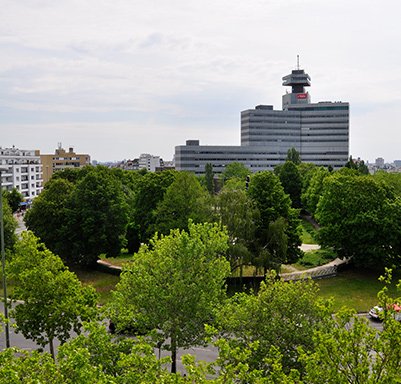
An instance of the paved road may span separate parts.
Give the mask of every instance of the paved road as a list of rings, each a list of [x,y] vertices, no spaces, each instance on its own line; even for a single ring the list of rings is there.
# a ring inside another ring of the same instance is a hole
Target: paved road
[[[178,353],[177,366],[178,371],[183,372],[184,370],[180,360],[181,356],[188,353],[196,356],[198,360],[209,362],[215,361],[218,355],[217,347],[212,346],[208,346],[206,347],[194,347],[186,350],[180,349]],[[26,350],[35,350],[41,348],[32,341],[24,338],[21,334],[17,334],[12,326],[10,328],[10,345]],[[370,320],[368,314],[360,314],[359,316],[367,318],[370,325],[379,331],[383,329],[382,323]],[[0,334],[0,348],[2,351],[5,347],[5,335],[4,330]],[[0,309],[1,313],[4,313],[4,307],[2,302],[0,302]],[[162,351],[160,356],[166,356],[170,353],[166,351]],[[59,343],[55,340],[55,347],[57,350]],[[156,356],[159,356],[159,352],[156,348],[155,352]],[[48,345],[45,349],[45,351],[49,352]]]
[[[191,354],[196,356],[198,360],[201,360],[207,362],[211,362],[215,361],[218,355],[217,349],[213,346],[208,346],[204,347],[194,347],[186,350],[182,349],[178,350],[177,369],[180,372],[185,372],[180,360],[181,356],[185,354]],[[14,328],[11,323],[10,328],[10,346],[17,347],[21,349],[30,351],[34,350],[41,349],[41,347],[32,341],[23,337],[20,333],[16,333]],[[5,349],[5,333],[4,328],[0,333],[0,350]],[[161,357],[168,356],[171,354],[167,351],[161,351]],[[0,302],[0,310],[3,315],[4,312],[4,307],[3,302]],[[56,352],[60,344],[56,339],[54,343]],[[159,357],[159,350],[155,348],[155,355]],[[49,348],[47,345],[44,349],[46,352],[50,352]]]
[[[11,323],[9,328],[10,330],[10,346],[15,347],[26,350],[33,350],[42,349],[42,347],[31,340],[25,338],[22,334],[15,331],[14,321],[11,318]],[[3,350],[6,344],[5,339],[5,331],[3,328],[0,333],[0,349]],[[4,313],[4,305],[2,300],[0,303],[0,310],[3,315]],[[60,343],[56,339],[54,343],[57,349]],[[43,349],[50,353],[49,347],[47,346]]]

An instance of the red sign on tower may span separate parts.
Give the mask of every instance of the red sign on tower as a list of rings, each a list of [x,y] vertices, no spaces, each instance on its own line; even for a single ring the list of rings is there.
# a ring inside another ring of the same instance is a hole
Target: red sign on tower
[[[307,95],[309,94],[305,93],[299,93],[301,94],[297,94],[297,99],[307,99]]]

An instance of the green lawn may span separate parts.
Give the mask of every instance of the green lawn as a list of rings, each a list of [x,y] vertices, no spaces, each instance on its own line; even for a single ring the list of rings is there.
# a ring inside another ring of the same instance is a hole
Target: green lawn
[[[315,236],[317,232],[316,230],[310,222],[302,218],[301,223],[301,230],[302,228],[301,239],[303,244],[317,244],[317,242],[315,238]]]
[[[316,280],[320,288],[320,296],[326,298],[333,297],[334,301],[334,309],[337,310],[344,306],[352,308],[359,312],[366,312],[372,307],[377,304],[377,294],[384,285],[378,281],[379,274],[375,274],[370,272],[360,272],[353,270],[347,270],[339,273],[338,277]],[[119,280],[118,276],[110,275],[106,273],[95,271],[75,271],[80,279],[85,284],[92,284],[100,295],[100,303],[103,304],[109,300],[111,296],[110,292],[115,286]],[[397,292],[394,284],[390,290],[390,295],[397,296]]]
[[[377,293],[382,289],[383,284],[378,281],[379,274],[368,272],[352,270],[348,270],[339,273],[337,277],[317,280],[316,281],[320,288],[320,296],[326,298],[334,297],[334,310],[339,310],[343,305],[352,308],[359,312],[366,312],[373,306],[377,304]],[[111,296],[111,292],[119,281],[119,277],[114,275],[94,270],[81,269],[75,268],[71,271],[75,272],[84,285],[92,285],[100,295],[99,304],[104,304],[110,300]],[[389,290],[390,296],[398,297],[395,284]],[[11,280],[8,283],[8,291],[11,295],[13,286]],[[401,279],[399,275],[395,280]],[[0,293],[2,296],[2,291],[0,288]],[[248,270],[248,274],[252,271]]]
[[[302,270],[307,269],[326,264],[333,260],[337,257],[335,253],[331,250],[327,249],[318,249],[316,250],[312,250],[305,252],[304,256],[297,263],[292,265],[297,269]]]
[[[333,297],[334,301],[335,310],[339,310],[343,305],[352,308],[359,312],[366,312],[372,307],[377,304],[377,293],[383,288],[383,284],[378,281],[379,274],[375,274],[370,272],[360,272],[353,270],[347,270],[339,273],[337,277],[325,279],[316,280],[320,288],[320,296],[326,298]],[[389,294],[397,297],[397,291],[394,283],[389,290]]]
[[[76,273],[80,281],[85,285],[91,285],[95,288],[99,295],[99,304],[104,304],[110,300],[111,296],[111,292],[115,287],[119,280],[119,276],[114,275],[94,270],[81,269],[74,267],[76,268],[70,268],[70,270]]]

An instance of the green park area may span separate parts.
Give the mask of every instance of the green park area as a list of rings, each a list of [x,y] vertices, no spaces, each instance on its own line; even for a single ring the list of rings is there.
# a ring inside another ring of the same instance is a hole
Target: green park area
[[[333,298],[334,302],[334,309],[337,310],[344,306],[355,309],[358,312],[366,312],[375,305],[377,304],[377,293],[383,288],[383,284],[378,280],[379,275],[368,271],[358,271],[351,269],[337,273],[339,274],[335,277],[315,280],[319,287],[319,295],[324,298]],[[104,272],[89,270],[83,270],[75,269],[74,271],[82,282],[86,285],[91,285],[95,288],[99,295],[99,304],[105,304],[110,298],[111,292],[119,280],[118,276],[112,275]],[[394,283],[389,290],[390,295],[396,296],[398,294]]]
[[[305,376],[305,383],[319,384],[322,377],[333,377],[332,383],[341,383],[340,369],[360,370],[358,382],[378,382],[376,372],[386,371],[385,383],[399,377],[401,329],[392,312],[398,295],[395,285],[401,252],[401,194],[393,179],[367,175],[348,167],[336,172],[298,162],[295,157],[271,172],[263,171],[251,175],[242,165],[228,166],[216,185],[210,165],[206,175],[200,178],[184,172],[145,173],[95,167],[57,172],[25,216],[26,232],[17,232],[10,203],[5,205],[5,221],[8,294],[21,303],[10,310],[10,316],[23,335],[50,349],[51,356],[37,352],[24,355],[0,354],[22,372],[44,373],[48,370],[24,369],[25,359],[37,359],[35,366],[45,363],[60,375],[59,383],[104,382],[149,382],[203,383],[211,371],[217,378],[216,382],[299,383]],[[169,374],[154,353],[155,346],[169,352],[172,376],[177,372],[178,350],[209,344],[215,339],[219,357],[206,371],[191,356],[185,361],[188,377],[174,376],[174,381],[155,381]],[[363,316],[354,316],[342,307],[365,313],[379,303],[384,309],[384,327],[379,334]],[[106,315],[116,332],[146,336],[142,340],[119,338],[107,333],[102,316]],[[379,280],[386,267],[394,270],[394,283],[387,282],[387,292]],[[98,265],[99,256],[114,267],[114,273],[105,273]],[[70,369],[77,361],[77,350],[85,368]],[[321,279],[290,279],[312,273]],[[79,337],[69,340],[71,328],[81,333]],[[370,352],[386,358],[379,361],[370,359]],[[125,272],[118,276],[115,266],[122,266]],[[56,339],[62,344],[56,357]],[[339,260],[350,260],[349,264],[339,266]],[[142,381],[142,372],[152,375]],[[357,361],[357,367],[349,366],[349,361]],[[83,382],[81,374],[88,374],[88,380]],[[277,279],[277,271],[284,279]]]

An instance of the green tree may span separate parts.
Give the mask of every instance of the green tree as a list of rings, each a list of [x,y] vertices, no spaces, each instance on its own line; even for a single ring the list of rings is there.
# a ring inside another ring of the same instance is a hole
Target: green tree
[[[401,202],[387,185],[377,182],[370,176],[344,176],[340,174],[327,177],[324,182],[324,191],[317,208],[316,216],[322,226],[318,234],[319,242],[324,246],[332,247],[340,257],[351,257],[356,265],[374,268],[381,268],[387,265],[399,265],[401,252],[400,242],[401,224]]]
[[[122,191],[121,182],[111,174],[106,168],[96,167],[79,181],[72,193],[68,205],[68,219],[66,231],[69,235],[70,243],[68,261],[90,265],[95,263],[101,253],[111,257],[119,254],[123,245],[128,217],[128,207]]]
[[[299,152],[294,148],[290,148],[287,152],[287,156],[286,161],[290,161],[297,165],[301,164],[301,160]]]
[[[304,377],[304,382],[309,384],[321,384],[324,377],[324,383],[331,384],[365,383],[370,384],[400,383],[401,379],[399,369],[401,362],[401,325],[393,319],[388,321],[382,332],[378,332],[370,326],[365,318],[355,315],[350,311],[345,310],[337,314],[327,322],[327,326],[317,331],[314,336],[315,350],[311,353],[301,352],[300,360],[306,365],[306,373]]]
[[[256,222],[259,220],[259,213],[256,207],[245,190],[245,184],[237,179],[228,180],[219,194],[217,202],[222,225],[226,227],[229,235],[229,248],[227,253],[231,266],[232,272],[239,268],[241,277],[243,264],[248,264],[251,260],[251,255],[252,243],[255,239]]]
[[[206,188],[211,195],[214,193],[214,178],[213,167],[211,163],[207,163],[205,166],[205,178]]]
[[[312,163],[303,162],[297,166],[302,180],[302,191],[304,191],[308,188],[310,180],[313,175],[314,170],[317,168],[316,164]]]
[[[35,351],[31,352],[20,350],[13,348],[8,348],[0,352],[0,383],[43,383],[62,384],[66,383],[57,368],[50,354]]]
[[[15,231],[18,225],[13,215],[10,207],[7,200],[4,195],[8,192],[4,191],[2,201],[3,218],[4,240],[4,249],[12,249],[16,241]]]
[[[70,243],[69,235],[72,230],[77,228],[70,228],[70,212],[66,209],[72,194],[75,187],[71,182],[63,178],[53,178],[46,184],[44,189],[40,195],[34,199],[32,206],[25,215],[25,223],[28,229],[32,231],[35,235],[41,239],[51,251],[65,258],[69,255]]]
[[[131,221],[138,232],[134,236],[138,237],[140,242],[146,243],[154,234],[157,217],[155,213],[157,206],[162,200],[167,189],[175,179],[178,172],[172,171],[168,171],[164,172],[158,173],[149,172],[144,174],[138,183],[136,192],[132,203],[130,207],[131,211]]]
[[[66,169],[59,170],[53,173],[51,180],[62,179],[66,180],[70,182],[75,185],[76,184],[89,173],[93,171],[95,167],[91,166],[92,165],[87,165],[87,166],[80,168],[64,168]],[[100,166],[98,167],[102,168],[104,167]]]
[[[318,287],[313,281],[286,282],[275,279],[274,273],[261,286],[260,290],[256,295],[252,294],[240,293],[229,299],[218,313],[217,320],[220,336],[224,338],[232,348],[247,349],[252,345],[251,352],[242,363],[247,364],[250,368],[260,370],[267,375],[272,368],[266,359],[274,358],[276,354],[281,354],[282,358],[281,362],[284,372],[289,373],[292,368],[303,373],[304,365],[298,361],[300,347],[309,352],[314,350],[313,334],[325,325],[326,319],[331,316],[331,308],[329,302],[324,302],[317,298]]]
[[[361,161],[358,157],[358,160],[354,160],[351,155],[348,161],[345,165],[345,167],[353,170],[357,171],[358,174],[364,175],[368,175],[369,173],[368,167],[367,167],[362,159]]]
[[[60,347],[58,357],[58,364],[64,377],[68,378],[70,383],[98,383],[100,378],[106,383],[180,383],[179,379],[180,375],[169,374],[165,367],[170,359],[166,358],[158,359],[155,355],[153,346],[139,339],[121,338],[116,338],[106,332],[106,327],[93,323],[87,325],[85,334],[82,334]]]
[[[186,172],[179,172],[173,182],[166,190],[163,200],[159,203],[155,212],[156,220],[154,231],[164,234],[168,234],[171,229],[187,229],[189,219],[196,223],[208,222],[213,220],[213,215],[211,197],[201,185],[198,179],[194,174]]]
[[[274,221],[269,223],[266,233],[265,245],[254,259],[255,267],[263,268],[264,276],[266,276],[268,270],[274,270],[279,272],[281,265],[287,261],[288,237],[286,233],[287,223],[283,217],[280,217]]]
[[[20,207],[20,203],[24,201],[22,194],[15,188],[14,188],[10,191],[5,193],[5,195],[4,195],[7,200],[10,207],[13,213],[17,212],[17,211]]]
[[[242,180],[245,181],[246,176],[250,174],[250,172],[248,168],[243,164],[238,162],[230,162],[225,168],[222,174],[223,179],[224,181],[229,180],[233,178],[237,178]]]
[[[204,331],[204,324],[211,321],[213,312],[225,295],[224,282],[229,273],[229,264],[225,259],[223,255],[227,248],[228,237],[226,233],[220,230],[217,224],[190,224],[189,232],[174,230],[167,236],[153,239],[149,247],[145,246],[141,247],[133,262],[125,266],[121,275],[121,279],[113,296],[112,310],[113,316],[117,321],[117,326],[123,328],[131,324],[140,329],[157,329],[165,343],[165,347],[171,351],[172,361],[172,372],[176,372],[176,358],[177,348],[186,347],[203,343]]]
[[[293,208],[301,208],[301,203],[302,181],[300,173],[297,166],[291,161],[287,160],[279,169],[278,173],[275,172],[278,176],[283,187],[285,192],[290,196]]]
[[[26,337],[33,340],[43,346],[49,344],[52,356],[55,357],[53,342],[55,338],[63,343],[70,337],[69,333],[73,330],[78,333],[81,329],[82,321],[93,319],[96,312],[96,295],[93,287],[82,287],[78,278],[65,267],[60,258],[51,253],[31,232],[25,232],[15,246],[15,251],[8,269],[11,279],[15,282],[14,297],[23,301],[13,309],[10,314],[16,321],[17,331],[22,333]]]
[[[260,213],[260,219],[257,226],[256,236],[259,249],[258,253],[262,252],[267,247],[271,234],[269,234],[269,225],[281,217],[286,220],[285,234],[287,237],[287,257],[285,262],[294,262],[300,257],[301,253],[299,247],[301,243],[300,236],[298,230],[299,222],[297,209],[291,208],[291,201],[288,195],[284,191],[279,179],[274,173],[267,171],[263,171],[253,175],[251,179],[248,192],[251,198],[255,203]],[[284,240],[284,235],[280,237]]]
[[[401,173],[391,173],[383,171],[380,170],[373,175],[374,180],[380,181],[385,183],[392,188],[397,196],[401,197]]]
[[[320,168],[315,168],[312,172],[312,176],[310,180],[309,185],[302,195],[302,199],[304,207],[314,216],[319,200],[323,193],[323,183],[324,179],[330,175],[330,172],[326,169],[322,167],[318,167]]]

